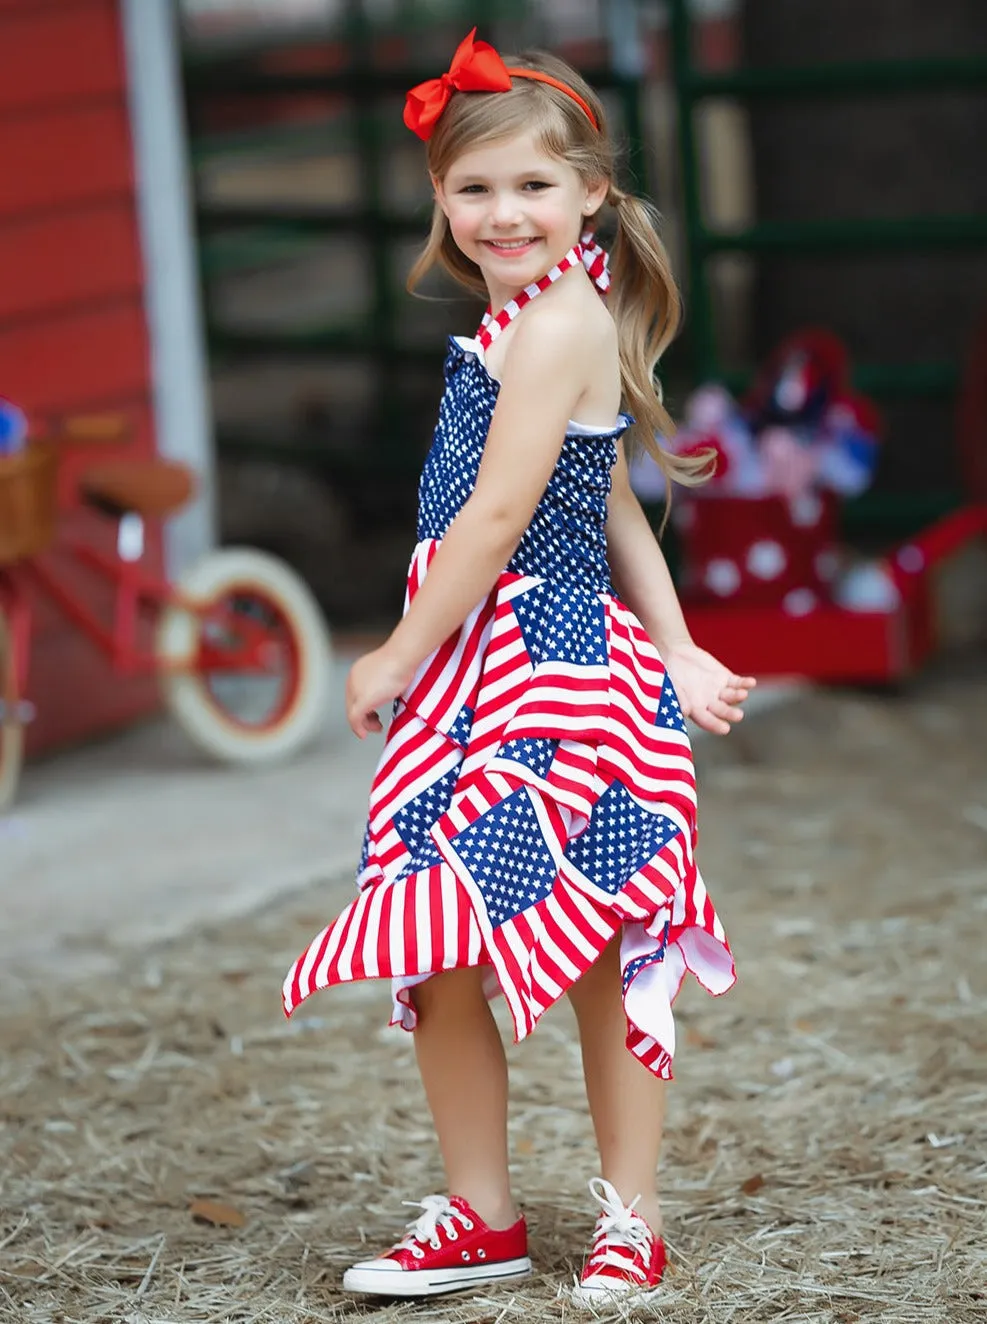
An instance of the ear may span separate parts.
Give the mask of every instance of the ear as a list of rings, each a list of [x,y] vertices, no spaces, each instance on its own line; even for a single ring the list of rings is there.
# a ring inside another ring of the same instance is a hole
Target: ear
[[[448,218],[449,212],[448,205],[444,186],[441,180],[435,175],[430,175],[430,177],[436,202]]]
[[[605,201],[610,187],[609,180],[603,179],[585,187],[585,198],[581,208],[583,216],[588,218],[596,214]]]

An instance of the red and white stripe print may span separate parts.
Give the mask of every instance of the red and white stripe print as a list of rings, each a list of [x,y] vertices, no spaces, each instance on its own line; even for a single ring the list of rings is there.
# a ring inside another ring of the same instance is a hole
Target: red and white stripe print
[[[416,674],[394,719],[371,793],[369,849],[357,897],[306,949],[284,983],[286,1013],[317,989],[349,980],[390,976],[397,984],[397,1019],[409,1029],[415,1021],[408,985],[431,972],[463,966],[491,966],[507,1000],[518,1039],[529,1034],[540,1017],[597,958],[617,932],[634,935],[625,964],[625,1005],[646,1010],[628,1014],[627,1046],[655,1075],[671,1075],[670,1001],[688,968],[714,993],[729,987],[734,975],[725,937],[694,863],[696,786],[686,731],[655,724],[666,676],[659,656],[632,612],[607,594],[599,595],[606,622],[607,664],[532,663],[513,603],[542,582],[529,576],[503,574],[494,592]],[[471,830],[518,796],[529,807],[555,876],[548,891],[504,922],[492,918],[471,843]],[[669,839],[614,892],[578,867],[568,852],[587,827],[600,796],[615,781],[628,789],[640,807],[662,815],[671,826]],[[394,820],[443,778],[451,782],[427,835],[426,854],[419,869]],[[520,761],[511,742],[545,738],[559,742],[549,767],[540,772]],[[416,551],[408,586],[412,597],[423,580],[436,545],[424,542]],[[459,734],[457,724],[464,707],[473,712],[467,737]]]
[[[596,242],[592,232],[587,231],[581,238],[549,272],[538,280],[526,287],[499,312],[494,316],[489,307],[484,314],[476,339],[484,352],[493,342],[526,305],[574,266],[583,265],[601,294],[605,295],[610,287],[610,278],[607,252]]]

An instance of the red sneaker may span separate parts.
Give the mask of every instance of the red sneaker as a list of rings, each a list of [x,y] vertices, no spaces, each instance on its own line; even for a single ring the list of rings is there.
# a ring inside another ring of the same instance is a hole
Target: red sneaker
[[[462,1198],[428,1195],[420,1203],[423,1213],[409,1225],[404,1237],[382,1257],[358,1263],[345,1272],[342,1283],[344,1291],[400,1297],[423,1297],[482,1286],[486,1283],[525,1276],[532,1270],[527,1253],[526,1225],[523,1217],[507,1230],[490,1229]]]
[[[607,1181],[596,1177],[589,1184],[590,1191],[601,1206],[596,1226],[592,1250],[583,1270],[580,1282],[572,1291],[573,1304],[590,1307],[607,1303],[611,1297],[632,1295],[637,1299],[649,1297],[661,1281],[666,1263],[666,1252],[662,1239],[654,1234],[648,1224],[634,1209],[637,1199],[625,1207],[616,1189]]]

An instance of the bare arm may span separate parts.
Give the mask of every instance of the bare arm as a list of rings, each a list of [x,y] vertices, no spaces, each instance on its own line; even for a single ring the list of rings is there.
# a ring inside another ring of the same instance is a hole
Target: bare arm
[[[612,489],[608,504],[607,535],[609,564],[617,592],[640,620],[654,643],[663,654],[677,645],[692,642],[665,558],[643,510],[630,485],[627,462],[621,447],[612,476]]]
[[[531,309],[526,322],[516,328],[503,371],[503,379],[473,493],[448,530],[409,609],[386,643],[354,665],[346,693],[350,724],[360,737],[381,727],[374,710],[403,692],[419,665],[455,631],[492,588],[520,541],[557,462],[569,418],[583,388],[588,356],[569,318],[559,317],[552,308]]]
[[[631,489],[625,455],[621,452],[614,470],[607,522],[608,553],[612,575],[619,595],[635,613],[660,652],[677,691],[683,714],[715,734],[726,734],[743,715],[740,706],[756,683],[753,677],[737,675],[692,641],[666,562],[638,500]]]

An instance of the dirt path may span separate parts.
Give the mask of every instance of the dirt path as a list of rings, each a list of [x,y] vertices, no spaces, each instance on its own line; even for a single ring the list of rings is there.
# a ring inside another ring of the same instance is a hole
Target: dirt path
[[[689,987],[679,1003],[680,1049],[669,1117],[665,1185],[672,1267],[658,1317],[675,1324],[772,1321],[972,1324],[987,1317],[987,1083],[983,1066],[987,1045],[987,665],[982,655],[926,678],[903,698],[823,693],[761,718],[740,736],[702,746],[703,868],[733,941],[743,982],[719,1002]],[[592,1218],[584,1191],[594,1158],[568,1009],[550,1013],[531,1042],[513,1049],[516,1181],[530,1221],[538,1276],[520,1290],[391,1308],[345,1298],[337,1287],[342,1266],[397,1233],[407,1213],[398,1204],[441,1186],[409,1040],[383,1028],[388,996],[380,985],[315,998],[286,1026],[277,1005],[282,972],[342,893],[339,879],[256,915],[148,953],[115,978],[97,977],[6,1010],[0,1023],[0,1320],[33,1324],[366,1320],[563,1321],[577,1318],[556,1288],[575,1271]],[[194,1220],[189,1202],[203,1197],[221,1203],[212,1213],[242,1227]]]

